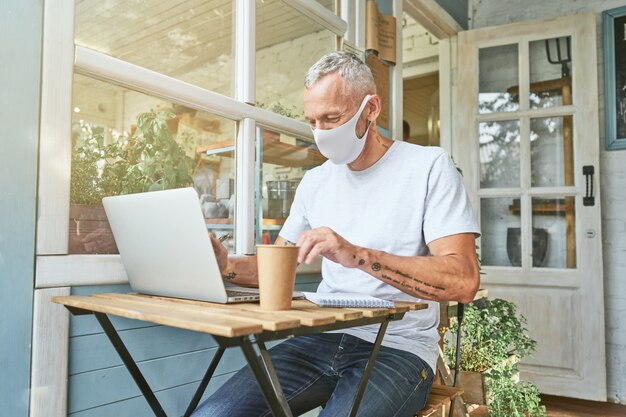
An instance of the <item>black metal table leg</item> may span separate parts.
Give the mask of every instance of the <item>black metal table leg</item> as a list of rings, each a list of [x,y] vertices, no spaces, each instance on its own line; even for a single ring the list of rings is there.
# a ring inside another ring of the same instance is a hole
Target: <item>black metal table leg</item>
[[[196,408],[213,375],[217,366],[221,359],[225,350],[225,347],[219,347],[208,368],[194,395],[191,401],[188,406],[186,411],[183,417],[189,417],[193,412]]]
[[[272,363],[268,352],[265,345],[263,341],[257,341],[258,346],[261,354],[260,359],[264,367],[270,382],[271,383],[279,401],[281,404],[287,415],[287,416],[292,417],[292,413],[287,401]]]
[[[249,339],[244,338],[240,346],[263,394],[274,417],[292,417],[289,407],[285,408],[283,406],[269,376],[259,362],[260,361]]]
[[[131,375],[154,413],[158,417],[168,417],[159,402],[130,354],[106,314],[93,312],[98,321]]]
[[[357,412],[366,387],[369,380],[369,377],[373,368],[389,321],[383,321],[380,326],[376,339],[362,377],[349,415],[351,417],[355,417]]]

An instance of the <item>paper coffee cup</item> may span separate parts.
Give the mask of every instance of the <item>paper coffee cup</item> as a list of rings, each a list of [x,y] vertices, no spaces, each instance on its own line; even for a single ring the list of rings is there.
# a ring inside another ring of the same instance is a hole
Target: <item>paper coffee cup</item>
[[[295,281],[295,275],[297,264],[297,259],[299,247],[291,246],[263,245],[256,245],[259,286],[260,305],[262,309],[269,310],[286,310],[290,309]]]

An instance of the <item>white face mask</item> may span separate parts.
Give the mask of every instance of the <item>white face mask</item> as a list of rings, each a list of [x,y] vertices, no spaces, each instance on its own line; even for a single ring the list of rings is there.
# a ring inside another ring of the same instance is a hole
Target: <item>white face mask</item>
[[[312,129],[313,135],[318,148],[322,154],[332,162],[336,164],[347,164],[352,162],[357,159],[364,147],[371,122],[369,122],[367,129],[361,138],[358,137],[355,131],[358,120],[371,95],[366,95],[362,102],[360,107],[352,118],[340,126],[328,130],[316,129]]]

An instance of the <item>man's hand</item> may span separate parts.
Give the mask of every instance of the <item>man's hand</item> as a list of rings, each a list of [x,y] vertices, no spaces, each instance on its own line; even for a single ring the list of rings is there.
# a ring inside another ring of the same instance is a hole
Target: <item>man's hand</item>
[[[102,226],[87,234],[81,239],[86,253],[99,253],[101,254],[118,253],[118,249],[111,230],[109,227]]]
[[[219,239],[212,234],[210,234],[211,241],[217,260],[220,271],[220,273],[223,273],[227,266],[227,261],[228,251],[225,246],[221,243]]]
[[[345,267],[351,268],[357,266],[357,252],[360,248],[352,244],[328,227],[320,227],[302,232],[296,245],[300,247],[298,258],[299,263],[311,264],[318,255],[322,256]]]

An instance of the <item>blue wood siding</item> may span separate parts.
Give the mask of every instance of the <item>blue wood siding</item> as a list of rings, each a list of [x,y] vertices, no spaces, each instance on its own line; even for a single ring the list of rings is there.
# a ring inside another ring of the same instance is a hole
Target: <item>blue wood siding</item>
[[[37,161],[41,66],[42,0],[7,0],[2,2],[2,11],[0,15],[0,78],[2,85],[0,96],[0,118],[1,122],[0,147],[0,367],[0,402],[3,416],[28,417],[29,398],[34,266],[37,172]]]
[[[69,350],[68,416],[77,417],[119,417],[150,416],[151,411],[129,374],[93,316],[71,316]],[[211,336],[134,320],[125,319],[111,316],[111,320],[168,415],[182,415],[218,347]],[[236,371],[244,365],[244,359],[240,349],[227,349],[206,392],[205,398],[213,392]],[[130,292],[129,286],[100,286],[96,287],[73,287],[72,294],[85,295],[97,292]],[[322,277],[318,275],[302,275],[297,278],[297,289],[314,291]]]

